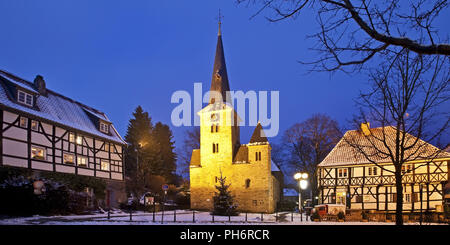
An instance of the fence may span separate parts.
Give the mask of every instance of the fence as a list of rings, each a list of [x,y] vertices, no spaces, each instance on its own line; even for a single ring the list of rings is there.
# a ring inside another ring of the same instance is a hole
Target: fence
[[[122,221],[145,222],[162,223],[160,224],[169,223],[246,223],[265,223],[309,221],[309,217],[304,214],[301,215],[295,212],[278,212],[273,214],[257,213],[241,213],[237,216],[223,216],[213,215],[208,212],[203,212],[192,210],[167,210],[156,212],[136,212],[128,210],[128,215],[115,215],[107,214],[106,219],[110,221]]]

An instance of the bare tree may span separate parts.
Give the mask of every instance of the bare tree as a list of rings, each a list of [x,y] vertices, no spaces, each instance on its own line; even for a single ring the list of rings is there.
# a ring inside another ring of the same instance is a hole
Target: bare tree
[[[287,154],[285,159],[289,159],[287,163],[292,166],[298,171],[305,171],[309,173],[309,178],[311,185],[312,195],[312,199],[318,195],[316,174],[317,172],[317,166],[327,155],[333,148],[342,136],[338,128],[338,123],[330,118],[329,116],[322,114],[317,114],[300,123],[295,124],[283,133],[282,146],[287,152],[284,153]]]
[[[402,167],[406,163],[417,160],[423,161],[425,165],[431,162],[442,154],[442,150],[427,143],[437,139],[441,135],[448,130],[449,118],[448,104],[449,96],[448,86],[450,79],[450,58],[445,56],[424,56],[405,49],[397,55],[392,57],[392,61],[371,72],[370,81],[373,90],[369,93],[361,93],[359,103],[361,110],[361,115],[354,120],[357,125],[362,121],[373,123],[380,127],[376,130],[372,130],[367,134],[347,134],[342,138],[356,151],[353,151],[385,171],[395,175],[396,197],[396,224],[403,225],[403,188],[402,181],[403,175],[413,170],[402,171]],[[394,164],[394,170],[388,168],[380,163],[390,163]],[[424,165],[414,166],[417,168]]]
[[[185,132],[185,136],[183,142],[183,146],[179,149],[177,154],[179,155],[179,168],[182,169],[182,174],[189,174],[189,166],[193,149],[200,149],[200,128],[198,127],[194,127],[187,129]]]
[[[309,37],[316,39],[318,43],[317,47],[310,47],[319,53],[319,59],[303,63],[312,65],[311,71],[334,71],[338,70],[347,71],[346,67],[350,69],[360,69],[367,62],[376,56],[383,56],[398,52],[403,49],[407,49],[418,54],[427,55],[450,55],[450,45],[448,41],[448,33],[438,32],[436,20],[440,16],[444,16],[449,3],[445,0],[419,0],[403,1],[395,0],[385,1],[363,0],[356,1],[352,0],[236,0],[238,4],[252,4],[260,6],[252,18],[265,10],[271,10],[270,17],[266,17],[269,21],[274,22],[297,17],[301,12],[312,10],[316,15],[316,19],[320,27],[319,31]]]

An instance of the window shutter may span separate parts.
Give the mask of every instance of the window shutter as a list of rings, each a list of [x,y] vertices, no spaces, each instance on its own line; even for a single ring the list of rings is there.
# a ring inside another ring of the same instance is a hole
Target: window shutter
[[[397,201],[397,194],[395,193],[390,194],[394,197],[392,199],[395,204]]]

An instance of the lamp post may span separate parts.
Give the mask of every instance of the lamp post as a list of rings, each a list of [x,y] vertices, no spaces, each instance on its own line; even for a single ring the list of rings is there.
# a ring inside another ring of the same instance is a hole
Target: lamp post
[[[302,202],[301,198],[302,190],[306,189],[308,185],[307,178],[308,180],[308,173],[304,172],[299,172],[294,175],[294,179],[296,179],[299,183],[299,210],[302,220]]]

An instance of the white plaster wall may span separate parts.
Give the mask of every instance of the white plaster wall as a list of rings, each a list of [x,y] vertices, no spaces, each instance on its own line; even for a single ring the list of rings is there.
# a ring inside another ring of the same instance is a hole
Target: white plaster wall
[[[27,144],[25,143],[15,141],[6,139],[3,139],[3,153],[8,155],[12,155],[22,157],[27,157],[28,155]]]

